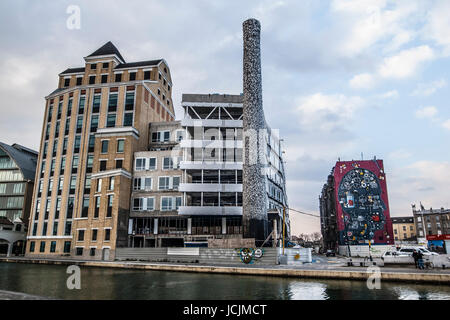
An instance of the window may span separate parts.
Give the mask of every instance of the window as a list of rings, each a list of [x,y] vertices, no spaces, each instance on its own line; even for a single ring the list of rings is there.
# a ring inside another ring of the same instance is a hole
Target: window
[[[76,241],[84,241],[84,238],[85,230],[78,230],[78,240]]]
[[[178,190],[178,189],[180,182],[180,177],[174,177],[172,178],[173,182],[173,188],[174,190]]]
[[[85,218],[88,217],[89,203],[89,198],[88,196],[83,198],[83,205],[82,210],[81,217]]]
[[[169,157],[164,157],[163,160],[163,170],[168,170],[173,169],[173,159]]]
[[[68,135],[68,134],[70,130],[70,118],[67,118],[65,124],[65,128],[64,135]]]
[[[101,100],[101,96],[100,94],[96,94],[95,96],[94,94],[93,103],[93,111],[91,112],[95,113],[99,113],[100,109]]]
[[[106,62],[102,64],[102,68],[106,69],[109,68],[109,64],[110,63]]]
[[[42,232],[42,236],[46,236],[47,234],[47,232],[48,222],[44,222]]]
[[[108,153],[108,148],[109,142],[108,140],[105,140],[101,141],[101,153],[103,154]]]
[[[81,140],[81,136],[77,135],[76,137],[75,135],[74,148],[74,153],[79,153],[80,149]]]
[[[76,173],[78,168],[79,162],[79,157],[78,155],[74,155],[73,157],[72,164],[72,173]]]
[[[160,131],[158,132],[153,132],[152,135],[152,142],[166,142],[170,141],[170,131]]]
[[[91,173],[92,171],[94,159],[94,156],[92,155],[88,155],[87,158],[87,167],[86,171],[87,173]]]
[[[146,159],[144,158],[137,158],[135,164],[135,169],[136,171],[140,171],[145,170],[145,165]]]
[[[150,71],[144,71],[144,80],[150,80]]]
[[[112,211],[114,196],[112,195],[108,195],[108,200],[107,213],[106,217],[111,217],[112,215]]]
[[[100,160],[100,171],[105,171],[107,166],[107,160]]]
[[[124,114],[123,125],[124,127],[128,127],[133,125],[133,112],[125,112]]]
[[[70,78],[66,78],[65,80],[64,78],[64,87],[68,87],[70,84]]]
[[[134,190],[141,190],[141,178],[134,178],[133,186]]]
[[[146,198],[146,209],[147,211],[151,211],[155,210],[155,199],[153,198]]]
[[[65,236],[70,236],[71,234],[72,227],[72,223],[71,221],[67,221],[65,225]]]
[[[46,242],[42,241],[40,243],[40,251],[41,253],[45,252],[45,243]]]
[[[95,205],[94,214],[94,218],[98,218],[99,216],[100,203],[101,199],[100,196],[96,196],[98,197],[95,197]]]
[[[57,235],[58,227],[58,222],[54,222],[53,225],[53,236],[56,236]]]
[[[85,102],[85,98],[86,100],[85,96],[81,96],[79,101],[79,105],[78,114],[83,114],[84,112]]]
[[[97,180],[97,187],[96,192],[101,192],[102,183],[102,179],[100,178],[98,179]]]
[[[116,169],[121,169],[123,166],[123,159],[117,159],[116,162]]]
[[[105,241],[109,241],[110,239],[110,237],[111,229],[105,229]]]
[[[95,256],[96,250],[96,248],[90,248],[90,256]]]
[[[83,248],[78,247],[77,249],[76,247],[76,255],[78,256],[82,256],[83,254]]]
[[[116,124],[116,114],[108,114],[107,117],[107,127],[114,127]]]
[[[71,241],[65,241],[64,244],[64,248],[63,252],[66,253],[70,253]]]
[[[129,75],[129,81],[135,81],[136,79],[136,72],[130,72]]]
[[[97,229],[92,229],[92,241],[97,241],[97,237],[98,231]]]
[[[51,241],[50,246],[50,252],[53,253],[56,251],[56,241]]]
[[[108,106],[108,112],[115,112],[117,109],[118,94],[116,93],[110,93],[109,97]]]
[[[95,84],[95,82],[96,76],[94,75],[90,76],[89,77],[89,84]]]
[[[148,159],[149,163],[149,170],[156,170],[156,158],[150,158]]]
[[[173,209],[173,198],[171,197],[161,197],[161,211],[168,211]]]
[[[83,116],[81,115],[82,116],[78,116],[76,126],[76,131],[77,133],[81,133],[83,124]]]
[[[29,250],[30,252],[34,252],[35,250],[35,243],[33,240],[30,244],[30,249]]]
[[[125,106],[125,110],[129,111],[134,109],[134,92],[128,92],[126,93]]]
[[[115,82],[121,82],[122,80],[122,75],[120,72],[119,74],[115,74]]]
[[[142,211],[143,209],[143,198],[134,198],[133,201],[133,210],[136,211]]]
[[[76,85],[78,86],[82,85],[82,79],[84,78],[80,77],[77,77],[76,80]]]
[[[88,152],[93,152],[95,148],[95,135],[91,134],[89,137],[88,148]]]
[[[122,140],[117,140],[117,151],[118,153],[122,153],[124,152],[124,148],[125,140],[121,139]]]
[[[73,193],[75,192],[76,184],[76,179],[77,179],[75,175],[72,175],[71,178],[70,182],[70,186],[71,192],[69,193]]]
[[[170,177],[159,177],[159,190],[168,190],[171,188],[169,187],[170,181]]]
[[[90,64],[90,69],[92,70],[96,70],[97,68],[97,64],[93,63],[94,64]]]
[[[59,219],[59,215],[61,208],[61,198],[58,198],[57,200],[55,214],[55,218],[54,218],[55,220]],[[54,235],[56,235],[55,233]]]
[[[147,177],[143,178],[144,180],[144,189],[147,190],[152,190],[152,178]]]
[[[109,180],[109,188],[110,192],[112,190],[114,190],[114,177],[110,177]]]

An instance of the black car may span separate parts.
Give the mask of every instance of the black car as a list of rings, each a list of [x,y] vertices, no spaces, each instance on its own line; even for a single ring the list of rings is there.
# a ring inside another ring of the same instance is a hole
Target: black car
[[[326,251],[326,256],[328,257],[332,256],[333,257],[337,256],[336,255],[334,250],[329,249],[329,250]]]

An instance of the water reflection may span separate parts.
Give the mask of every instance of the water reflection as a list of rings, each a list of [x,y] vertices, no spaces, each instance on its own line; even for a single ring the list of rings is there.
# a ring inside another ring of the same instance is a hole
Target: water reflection
[[[364,281],[330,280],[312,280],[289,278],[242,276],[153,271],[111,269],[97,268],[81,268],[81,290],[67,290],[66,281],[68,277],[65,266],[0,263],[0,290],[5,290],[63,299],[145,299],[156,300],[173,299],[177,300],[188,299],[257,300],[274,300],[278,299],[289,300],[302,300],[385,299],[450,299],[450,286],[441,286],[386,283],[382,282],[382,290],[369,290]]]

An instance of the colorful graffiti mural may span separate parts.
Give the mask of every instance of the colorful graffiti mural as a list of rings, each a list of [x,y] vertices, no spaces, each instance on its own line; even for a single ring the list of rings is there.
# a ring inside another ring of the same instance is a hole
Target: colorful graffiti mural
[[[237,251],[242,262],[246,264],[253,264],[254,262],[262,257],[264,253],[264,250],[260,248],[239,248],[235,250]]]
[[[374,160],[372,161],[359,161],[342,163],[338,163],[335,170],[336,198],[339,204],[338,209],[339,242],[341,245],[346,244],[354,245],[371,242],[375,244],[389,244],[392,240],[392,226],[390,219],[385,177],[382,160]]]

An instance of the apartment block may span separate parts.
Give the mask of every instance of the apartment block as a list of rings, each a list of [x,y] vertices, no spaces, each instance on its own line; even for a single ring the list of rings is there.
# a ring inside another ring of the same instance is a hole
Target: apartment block
[[[88,259],[114,260],[115,248],[128,245],[128,221],[130,210],[130,198],[132,190],[132,176],[135,152],[148,150],[149,122],[169,122],[176,119],[171,96],[172,82],[168,63],[163,59],[127,63],[113,43],[109,42],[84,58],[84,66],[68,69],[59,74],[58,88],[46,97],[37,174],[30,219],[26,255],[30,257],[47,257],[64,256]]]

